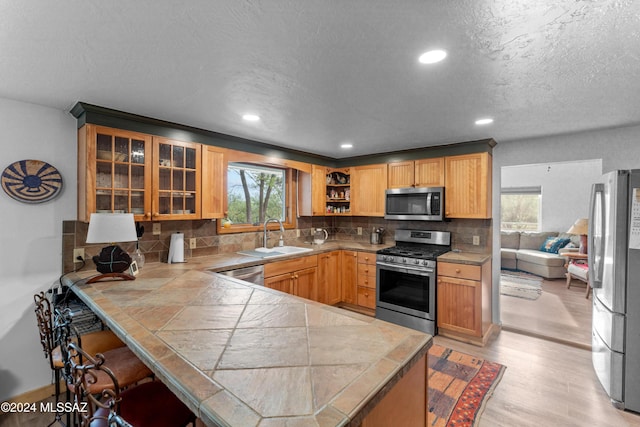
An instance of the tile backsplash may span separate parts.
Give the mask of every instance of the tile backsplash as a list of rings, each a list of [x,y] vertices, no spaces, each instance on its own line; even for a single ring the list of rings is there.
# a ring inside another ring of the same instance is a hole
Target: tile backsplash
[[[372,229],[384,228],[383,238],[385,243],[393,243],[395,228],[436,230],[452,232],[452,248],[470,252],[491,252],[492,220],[455,220],[440,222],[406,221],[390,221],[375,217],[299,217],[297,229],[285,230],[283,237],[286,245],[302,245],[311,240],[313,228],[324,228],[328,231],[330,240],[347,240],[368,243]],[[253,232],[217,235],[216,221],[206,220],[193,220],[191,221],[160,221],[162,231],[158,236],[152,233],[152,222],[141,222],[145,231],[139,242],[141,252],[145,255],[146,262],[166,262],[168,254],[171,235],[177,232],[184,232],[185,242],[184,254],[186,259],[193,257],[235,252],[254,248],[262,245],[263,232]],[[62,271],[66,273],[74,270],[73,248],[84,248],[86,263],[93,267],[91,259],[94,255],[98,255],[104,244],[86,244],[88,224],[80,221],[63,221],[63,244]],[[272,230],[269,234],[269,246],[277,245],[280,233]],[[135,251],[135,243],[124,243],[119,245],[131,254]],[[189,249],[190,238],[196,238],[196,249]],[[473,245],[473,236],[479,236],[481,245]],[[363,234],[357,234],[360,228]],[[296,235],[300,229],[300,238]]]

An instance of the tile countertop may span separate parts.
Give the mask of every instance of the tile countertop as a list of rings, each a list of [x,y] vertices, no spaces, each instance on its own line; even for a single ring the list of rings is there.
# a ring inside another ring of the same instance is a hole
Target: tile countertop
[[[154,372],[165,383],[209,426],[278,426],[282,425],[357,426],[384,395],[427,351],[433,341],[430,335],[375,319],[206,271],[230,263],[237,255],[192,258],[185,264],[147,263],[134,281],[115,281],[86,284],[86,278],[97,273],[93,271],[65,276],[64,281]],[[242,258],[241,263],[252,262]]]
[[[438,257],[437,260],[439,262],[447,262],[461,264],[481,265],[491,259],[491,254],[478,253],[466,252],[456,252],[452,251],[444,254]]]

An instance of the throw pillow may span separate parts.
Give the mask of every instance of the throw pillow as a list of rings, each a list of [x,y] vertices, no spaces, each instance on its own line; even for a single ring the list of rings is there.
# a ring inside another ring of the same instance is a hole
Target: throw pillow
[[[548,237],[539,250],[544,252],[557,254],[559,250],[565,246],[570,242],[570,238],[554,237]]]

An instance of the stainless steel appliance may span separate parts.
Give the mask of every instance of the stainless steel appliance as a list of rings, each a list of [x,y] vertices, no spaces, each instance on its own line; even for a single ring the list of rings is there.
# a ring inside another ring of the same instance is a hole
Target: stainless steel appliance
[[[376,260],[377,281],[376,294],[376,318],[412,328],[435,335],[436,331],[436,259],[439,255],[450,251],[450,232],[438,231],[410,230],[396,230],[395,235],[396,246],[377,251]]]
[[[232,270],[225,271],[219,272],[221,274],[242,280],[255,284],[260,285],[264,285],[264,265],[256,265],[258,266],[245,267]]]
[[[385,219],[404,220],[442,221],[444,210],[444,187],[434,187],[414,188],[410,188],[390,189],[386,190]]]
[[[615,406],[638,412],[640,411],[640,170],[626,171],[614,171],[604,175],[602,183],[593,185],[590,206],[589,237],[589,280],[593,288],[592,359],[595,372]]]

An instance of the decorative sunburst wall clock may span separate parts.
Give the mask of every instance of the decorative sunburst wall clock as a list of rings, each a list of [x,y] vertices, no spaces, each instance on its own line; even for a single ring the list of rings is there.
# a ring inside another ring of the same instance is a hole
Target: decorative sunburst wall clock
[[[50,200],[56,197],[62,189],[63,183],[62,176],[56,168],[45,162],[38,160],[21,160],[10,165],[3,171],[1,179],[2,187],[9,196],[18,201],[28,203],[42,203]]]

